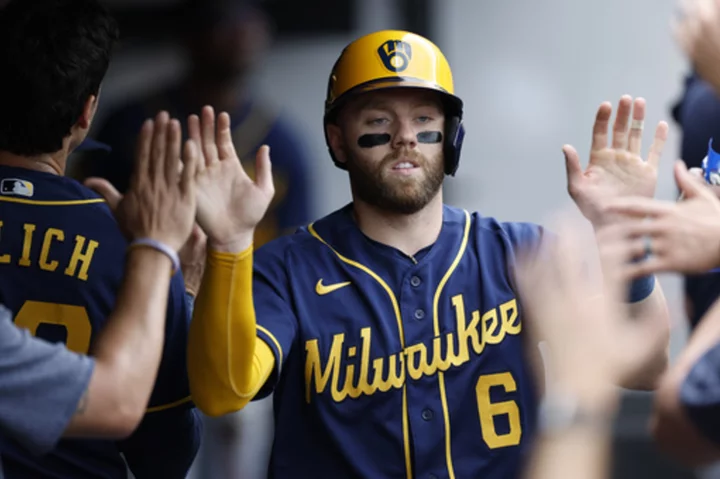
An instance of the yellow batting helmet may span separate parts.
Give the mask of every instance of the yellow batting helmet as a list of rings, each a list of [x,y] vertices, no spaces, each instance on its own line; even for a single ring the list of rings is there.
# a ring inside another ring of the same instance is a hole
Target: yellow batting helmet
[[[464,128],[462,124],[463,101],[454,94],[453,77],[448,61],[438,47],[426,38],[410,32],[397,30],[383,30],[363,36],[346,46],[333,67],[328,84],[325,106],[324,126],[335,121],[337,112],[347,99],[360,93],[392,88],[422,88],[438,92],[443,100],[446,116],[446,129],[444,138],[445,174],[454,175],[458,167],[461,147],[464,136]],[[337,166],[345,168],[343,164],[337,161],[331,150],[330,155]]]

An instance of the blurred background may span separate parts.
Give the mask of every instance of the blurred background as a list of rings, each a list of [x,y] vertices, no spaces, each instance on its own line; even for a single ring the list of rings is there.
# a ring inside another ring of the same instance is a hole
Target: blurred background
[[[670,200],[676,196],[671,163],[678,157],[680,133],[670,113],[680,95],[689,68],[670,34],[675,0],[503,0],[189,0],[105,0],[120,20],[122,39],[101,92],[102,100],[92,134],[114,146],[112,156],[75,156],[69,170],[76,177],[102,173],[122,188],[130,167],[135,138],[143,119],[166,107],[182,118],[207,102],[232,113],[237,150],[251,162],[256,148],[263,142],[270,143],[279,194],[260,234],[264,241],[344,205],[350,198],[346,173],[333,167],[325,146],[321,122],[329,71],[344,46],[356,37],[383,28],[407,29],[431,38],[446,54],[454,73],[456,92],[465,102],[466,139],[458,175],[446,181],[446,202],[506,220],[546,222],[554,210],[569,205],[561,145],[572,143],[586,160],[595,111],[602,101],[616,102],[623,93],[648,99],[645,152],[655,125],[661,118],[670,122],[670,138],[663,157],[657,197]],[[239,415],[207,422],[205,442],[191,478],[263,478],[272,437],[271,399],[254,403]],[[628,394],[616,429],[615,478],[696,477],[656,452],[645,430],[650,395]],[[685,342],[687,331],[679,277],[662,277],[675,323],[672,345],[673,358]]]

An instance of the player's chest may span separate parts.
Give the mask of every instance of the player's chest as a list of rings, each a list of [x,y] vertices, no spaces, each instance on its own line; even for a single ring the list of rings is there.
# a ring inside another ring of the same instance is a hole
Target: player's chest
[[[407,380],[420,380],[448,370],[470,370],[479,363],[478,358],[489,355],[516,354],[522,325],[517,300],[506,274],[479,266],[477,262],[456,265],[451,274],[432,265],[412,265],[380,272],[351,265],[335,265],[317,271],[317,280],[294,285],[297,318],[299,323],[298,340],[302,348],[307,392],[329,393],[336,402],[352,397],[400,388]]]

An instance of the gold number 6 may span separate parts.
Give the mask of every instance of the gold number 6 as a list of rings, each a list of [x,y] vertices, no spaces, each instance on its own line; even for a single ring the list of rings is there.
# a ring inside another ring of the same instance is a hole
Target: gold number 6
[[[519,445],[522,434],[519,409],[516,402],[511,400],[494,403],[490,402],[490,388],[496,386],[502,386],[506,392],[514,392],[517,388],[515,380],[509,372],[500,373],[480,376],[476,385],[477,402],[481,427],[482,437],[490,449]],[[495,427],[494,417],[500,415],[508,415],[509,432],[502,434],[498,434]]]

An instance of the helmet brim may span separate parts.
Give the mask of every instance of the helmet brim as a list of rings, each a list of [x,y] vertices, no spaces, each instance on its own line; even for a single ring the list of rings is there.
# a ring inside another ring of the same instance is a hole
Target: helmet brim
[[[390,77],[379,79],[359,85],[347,91],[341,95],[330,104],[326,106],[325,116],[329,119],[334,118],[339,108],[346,103],[349,99],[357,96],[361,94],[381,90],[414,88],[433,91],[440,93],[445,103],[445,107],[450,109],[449,113],[456,116],[462,116],[463,104],[462,100],[449,92],[437,84],[419,79],[404,77]]]

